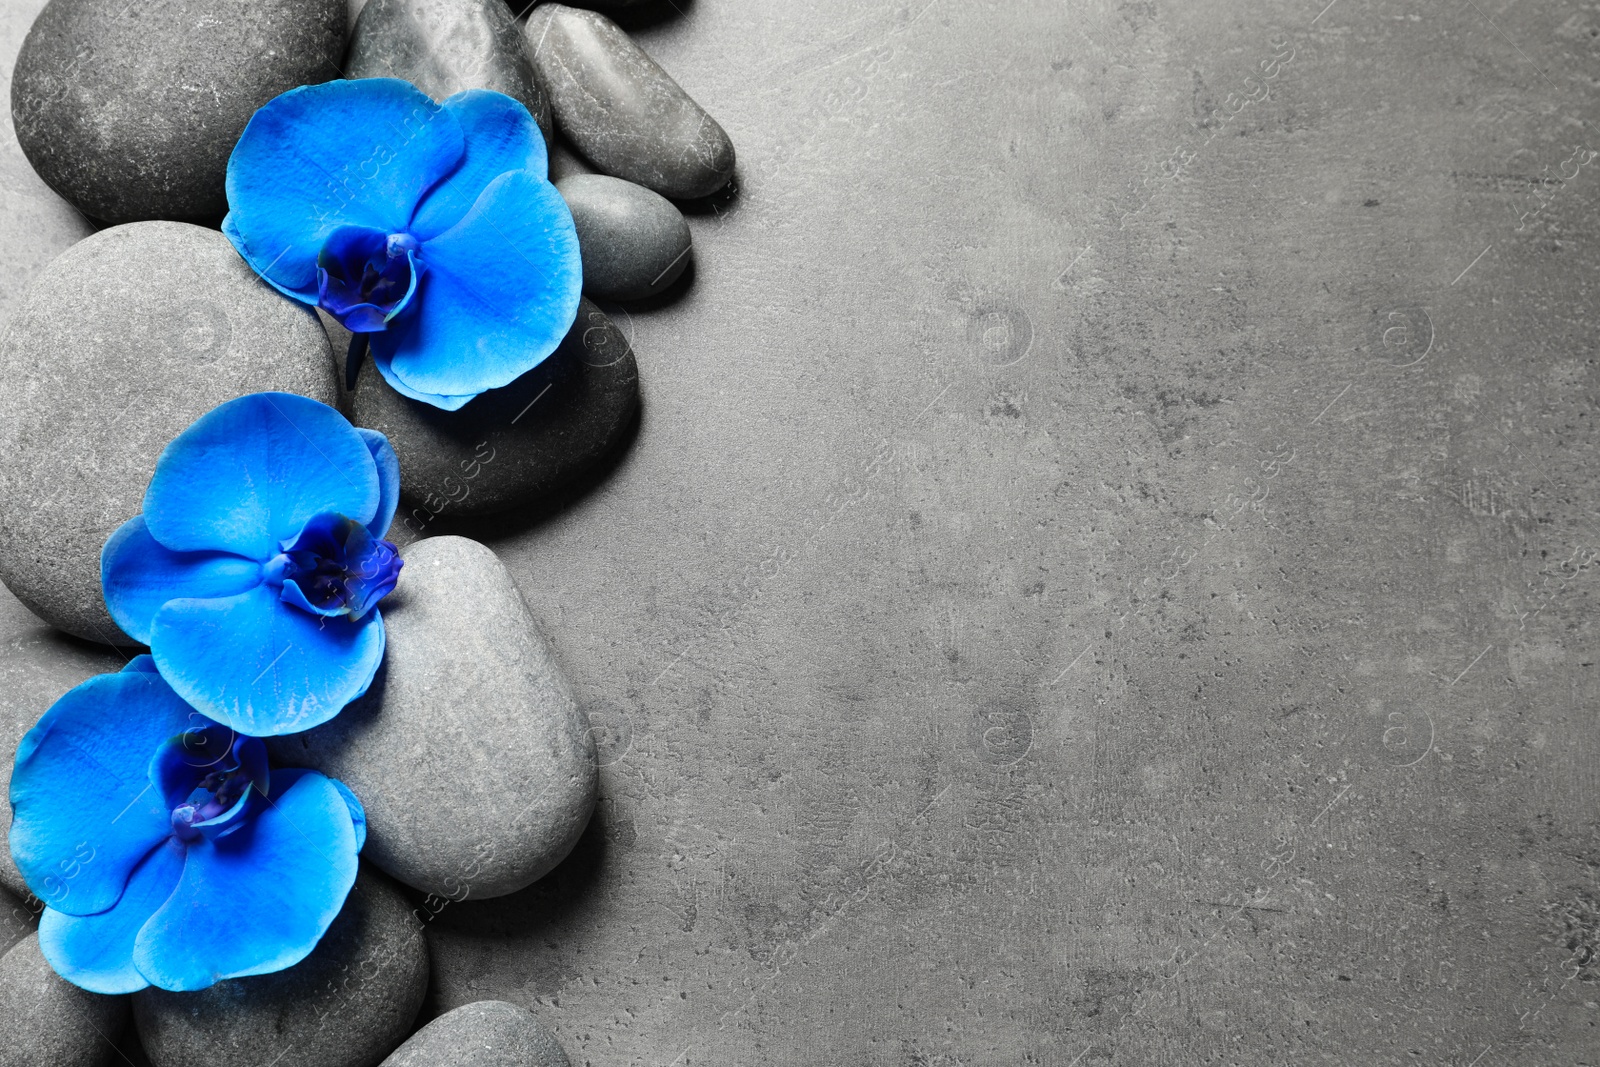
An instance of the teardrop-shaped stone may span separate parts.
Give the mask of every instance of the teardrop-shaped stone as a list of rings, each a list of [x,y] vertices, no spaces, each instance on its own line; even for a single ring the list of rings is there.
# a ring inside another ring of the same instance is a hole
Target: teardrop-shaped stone
[[[348,78],[392,77],[407,80],[438,101],[470,88],[497,91],[521,102],[534,117],[549,144],[552,135],[550,104],[533,71],[525,40],[504,0],[368,0],[357,19],[346,64]]]
[[[690,261],[692,248],[691,233],[683,215],[671,202],[641,185],[605,175],[570,175],[556,184],[572,215],[578,234],[582,263],[584,292],[593,299],[638,300],[659,293],[678,279]]]
[[[607,174],[640,184],[670,198],[700,198],[718,191],[733,177],[735,150],[724,129],[613,22],[604,15],[559,4],[542,4],[531,13],[525,28],[536,73],[550,97],[557,127],[590,162]]]
[[[386,660],[368,693],[329,722],[306,733],[271,739],[271,753],[283,764],[315,767],[349,786],[364,804],[369,827],[364,857],[414,888],[456,901],[500,896],[525,887],[555,867],[579,839],[595,804],[598,760],[588,725],[508,570],[489,548],[466,538],[440,535],[407,546],[398,586],[381,605],[387,636]]]

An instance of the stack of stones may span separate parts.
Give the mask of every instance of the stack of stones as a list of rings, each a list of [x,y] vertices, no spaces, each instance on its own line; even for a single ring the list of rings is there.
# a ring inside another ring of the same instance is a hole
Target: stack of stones
[[[27,157],[53,190],[103,228],[63,253],[29,286],[0,338],[0,580],[47,625],[0,656],[0,790],[8,785],[15,745],[52,702],[87,676],[117,667],[135,648],[103,607],[98,554],[110,532],[137,512],[161,448],[204,412],[233,397],[264,390],[292,391],[339,407],[358,425],[385,432],[401,459],[402,507],[392,539],[408,542],[400,585],[384,607],[389,653],[370,693],[322,728],[272,742],[279,762],[316,768],[351,785],[365,805],[370,829],[361,876],[341,916],[308,960],[280,974],[224,982],[204,992],[102,997],[63,983],[41,958],[35,931],[39,909],[11,862],[0,820],[0,1065],[96,1067],[143,1054],[156,1067],[210,1064],[326,1067],[567,1065],[557,1041],[526,1009],[495,1001],[462,1005],[415,1029],[430,981],[425,924],[443,909],[522,890],[557,866],[581,837],[597,798],[596,754],[589,727],[510,573],[490,549],[457,533],[485,515],[549,507],[602,474],[625,446],[640,405],[636,356],[602,305],[672,298],[692,258],[690,229],[676,204],[724,193],[734,173],[734,150],[724,130],[604,13],[547,3],[522,12],[506,0],[367,0],[352,30],[343,0],[50,0],[25,41],[11,85],[16,134]],[[586,294],[568,338],[539,368],[451,413],[397,395],[368,364],[346,392],[341,366],[348,337],[334,322],[280,296],[251,272],[216,228],[227,208],[223,179],[232,147],[254,110],[282,91],[339,77],[403,77],[438,100],[468,88],[494,89],[520,100],[537,119],[561,172],[551,173],[578,226]],[[638,0],[592,0],[595,8],[633,8]]]

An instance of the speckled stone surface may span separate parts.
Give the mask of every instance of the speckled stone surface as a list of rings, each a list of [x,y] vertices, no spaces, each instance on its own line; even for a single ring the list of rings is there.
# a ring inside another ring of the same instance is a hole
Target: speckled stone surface
[[[335,372],[325,333],[313,314],[260,281],[218,232],[184,223],[148,222],[107,229],[73,246],[41,273],[0,330],[0,508],[0,579],[44,620],[82,638],[127,644],[103,605],[98,560],[105,539],[138,511],[158,454],[172,438],[217,404],[245,393],[273,389],[299,393],[330,403],[336,398]]]
[[[39,950],[37,933],[29,933],[0,956],[0,1020],[5,1020],[0,1045],[0,1067],[99,1067],[122,1062],[117,1049],[123,1042],[128,1019],[128,997],[93,994],[68,983],[55,974]]]
[[[314,767],[347,784],[362,801],[369,822],[365,858],[412,887],[457,902],[502,896],[523,888],[551,870],[567,855],[585,828],[595,801],[597,766],[589,725],[509,573],[489,548],[463,537],[432,537],[405,548],[400,582],[381,606],[387,633],[386,660],[368,693],[321,728],[268,741],[274,759],[283,764]]]
[[[556,184],[573,215],[582,255],[584,292],[593,299],[636,300],[655,295],[673,284],[691,262],[692,235],[681,213],[668,200],[642,186],[605,175],[574,175],[562,179]]]
[[[289,969],[270,975],[224,981],[200,992],[174,993],[149,987],[132,997],[139,1038],[154,1067],[376,1067],[407,1035],[426,992],[429,970],[427,949],[411,905],[388,879],[364,866],[345,906],[311,956]]]
[[[551,498],[587,476],[597,475],[624,445],[639,408],[639,377],[635,357],[618,326],[591,301],[584,299],[569,335],[545,361],[506,387],[481,395],[456,412],[445,412],[402,396],[385,382],[370,361],[362,367],[350,405],[354,423],[386,434],[401,461],[402,507],[395,522],[411,536],[438,532],[454,518],[482,516]]]
[[[382,1067],[570,1067],[567,1056],[555,1036],[526,1009],[501,1001],[486,1001],[461,1006],[430,1022],[383,1062]]]
[[[347,22],[342,0],[118,0],[51,0],[34,24],[14,68],[11,102],[16,134],[29,160],[47,184],[88,215],[111,224],[147,219],[219,220],[227,209],[224,186],[227,158],[253,111],[273,97],[296,86],[338,78]]]
[[[80,683],[97,674],[120,670],[127,658],[116,649],[68,636],[17,610],[19,625],[6,627],[0,641],[0,885],[23,900],[31,896],[12,860],[8,842],[11,814],[8,797],[16,749],[21,740],[56,700]],[[20,609],[15,600],[8,596],[11,605]]]
[[[552,134],[550,104],[532,69],[525,40],[505,0],[371,0],[363,6],[353,33],[345,66],[347,78],[394,77],[408,80],[438,101],[466,89],[487,89],[514,97],[530,111],[549,141]]]
[[[550,97],[559,130],[588,160],[605,173],[639,183],[671,198],[705,197],[724,187],[734,173],[735,149],[723,128],[617,25],[602,14],[557,4],[541,4],[528,16],[526,31],[536,72]]]
[[[1593,118],[1597,14],[1576,3],[1423,5],[1399,0],[1143,3],[680,0],[634,36],[730,132],[741,152],[738,195],[689,216],[697,276],[680,298],[619,316],[649,391],[637,439],[612,475],[559,515],[501,530],[493,540],[590,717],[606,721],[597,812],[568,862],[520,894],[448,907],[429,927],[438,1010],[495,998],[534,1010],[580,1063],[602,1067],[1116,1065],[1563,1067],[1595,1057],[1596,990],[1600,591],[1595,512],[1599,169],[1572,156]],[[0,219],[7,245],[33,241],[20,220]]]
[[[0,890],[0,956],[37,929],[38,909],[31,906],[21,897],[6,888]]]

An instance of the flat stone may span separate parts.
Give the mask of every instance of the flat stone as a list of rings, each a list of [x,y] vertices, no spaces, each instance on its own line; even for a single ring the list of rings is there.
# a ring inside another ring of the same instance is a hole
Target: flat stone
[[[314,314],[259,280],[219,232],[179,222],[144,222],[104,230],[67,249],[32,283],[0,337],[0,502],[0,580],[39,617],[77,636],[109,643],[132,643],[114,624],[102,601],[98,558],[106,538],[138,511],[159,451],[194,420],[223,401],[260,390],[283,390],[333,403],[337,396],[336,373],[326,336]]]
[[[32,896],[12,860],[9,845],[10,821],[9,788],[16,749],[21,740],[56,700],[89,677],[121,669],[127,659],[112,649],[73,638],[38,623],[0,643],[0,799],[0,834],[0,885],[26,902]]]
[[[440,535],[403,549],[404,566],[397,587],[382,606],[387,636],[386,660],[368,694],[322,727],[270,741],[273,757],[285,764],[315,767],[347,784],[363,802],[369,823],[365,857],[414,888],[456,901],[500,896],[523,888],[556,867],[579,839],[596,802],[597,756],[587,723],[507,569],[489,548],[465,538]]]
[[[405,79],[439,102],[460,91],[487,88],[520,101],[535,118],[549,144],[552,137],[550,104],[533,71],[526,41],[504,0],[368,0],[358,17],[346,63],[347,78],[391,77]]]
[[[201,992],[175,993],[150,987],[133,995],[134,1017],[143,1046],[155,1067],[372,1067],[397,1046],[410,1029],[426,995],[429,971],[427,950],[419,920],[396,886],[364,864],[345,906],[315,950],[299,964],[274,974],[223,981]]]
[[[128,1020],[128,997],[90,993],[59,978],[41,954],[36,933],[29,933],[0,957],[0,1020],[4,1020],[4,1036],[0,1040],[0,1067],[99,1067],[122,1060],[114,1042],[120,1042]]]
[[[676,281],[690,262],[692,247],[691,235],[685,218],[669,200],[638,184],[605,175],[579,175],[563,178],[557,185],[574,218],[580,244],[584,292],[595,299],[637,300],[659,293]]]
[[[380,1067],[571,1067],[567,1056],[554,1034],[526,1009],[503,1001],[483,1001],[461,1006],[429,1022],[389,1057]]]
[[[549,95],[558,128],[588,160],[605,173],[640,184],[673,199],[706,197],[724,186],[734,174],[735,150],[725,131],[619,27],[604,15],[559,4],[543,4],[533,10],[525,26],[537,75]]]
[[[400,459],[403,507],[395,523],[420,534],[437,515],[481,515],[501,511],[563,489],[589,473],[611,455],[630,427],[639,405],[637,364],[625,337],[601,310],[585,298],[566,340],[542,363],[506,387],[483,394],[453,413],[401,396],[386,383],[369,361],[361,369],[352,403],[353,422],[386,434]]]
[[[346,38],[347,14],[345,0],[155,0],[51,0],[25,39],[12,80],[12,111],[21,148],[44,181],[88,215],[112,223],[151,219],[219,220],[227,209],[224,185],[228,156],[254,110],[293,87],[337,78]]]

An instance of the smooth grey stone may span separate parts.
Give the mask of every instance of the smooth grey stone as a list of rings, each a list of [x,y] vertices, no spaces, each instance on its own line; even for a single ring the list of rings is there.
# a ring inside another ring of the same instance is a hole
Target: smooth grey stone
[[[223,981],[202,991],[181,993],[149,988],[132,995],[134,1018],[145,1050],[154,1067],[374,1067],[405,1038],[426,995],[429,973],[428,955],[419,920],[397,886],[365,865],[340,915],[310,955],[295,966],[274,974]]]
[[[521,102],[534,117],[549,144],[552,136],[550,104],[533,71],[525,41],[505,0],[368,0],[357,21],[345,67],[348,78],[392,77],[407,80],[438,101],[470,88],[498,91]]]
[[[527,886],[559,864],[580,837],[595,804],[597,756],[588,725],[508,571],[489,548],[465,538],[441,535],[407,546],[398,585],[382,607],[387,636],[386,660],[369,693],[328,723],[307,732],[270,740],[274,757],[285,764],[315,767],[347,784],[363,802],[368,820],[367,859],[418,890],[456,901],[501,896]]]
[[[332,404],[337,397],[336,373],[326,336],[314,314],[260,281],[219,232],[183,223],[143,222],[103,230],[66,250],[32,283],[0,338],[0,504],[0,579],[28,607],[52,625],[93,641],[130,644],[103,606],[99,566],[100,549],[113,530],[141,510],[143,495],[161,449],[194,420],[224,401],[259,390],[288,390]]]
[[[614,451],[630,426],[639,405],[637,364],[626,339],[602,311],[584,299],[568,337],[545,361],[508,386],[482,394],[457,411],[449,413],[402,396],[389,386],[369,361],[360,372],[352,404],[353,422],[386,434],[400,459],[403,506],[395,525],[422,534],[436,516],[481,515],[501,511],[563,489],[591,471]]]
[[[701,198],[719,190],[733,177],[735,150],[725,131],[617,25],[603,15],[558,4],[544,4],[533,10],[525,26],[536,72],[550,98],[558,128],[588,160],[605,173],[641,184],[671,198]]]
[[[689,262],[692,248],[691,234],[684,216],[670,201],[644,187],[622,179],[597,174],[566,177],[556,185],[572,213],[580,244],[585,294],[597,299],[632,300],[651,296],[670,286],[683,272]]]
[[[9,889],[0,889],[0,955],[4,955],[12,947],[36,930],[39,912],[38,907],[31,906]]]
[[[150,219],[219,220],[226,211],[225,176],[229,154],[254,111],[289,88],[337,78],[346,38],[345,0],[94,0],[52,0],[35,22],[22,47],[12,80],[12,108],[18,140],[37,173],[55,190],[90,216],[113,223]]]
[[[0,1038],[0,1067],[99,1067],[122,1060],[116,1046],[122,1039],[128,1020],[128,997],[92,993],[73,985],[56,974],[41,954],[36,933],[29,933],[0,957],[0,1016],[5,1031]]]
[[[570,1067],[570,1062],[555,1035],[527,1010],[503,1001],[482,1001],[461,1006],[429,1022],[383,1062],[382,1067]]]
[[[32,627],[0,644],[0,880],[0,885],[26,902],[33,897],[12,860],[9,845],[10,822],[9,789],[17,745],[48,709],[66,692],[94,675],[120,670],[127,657],[108,647],[80,641],[36,622]]]

